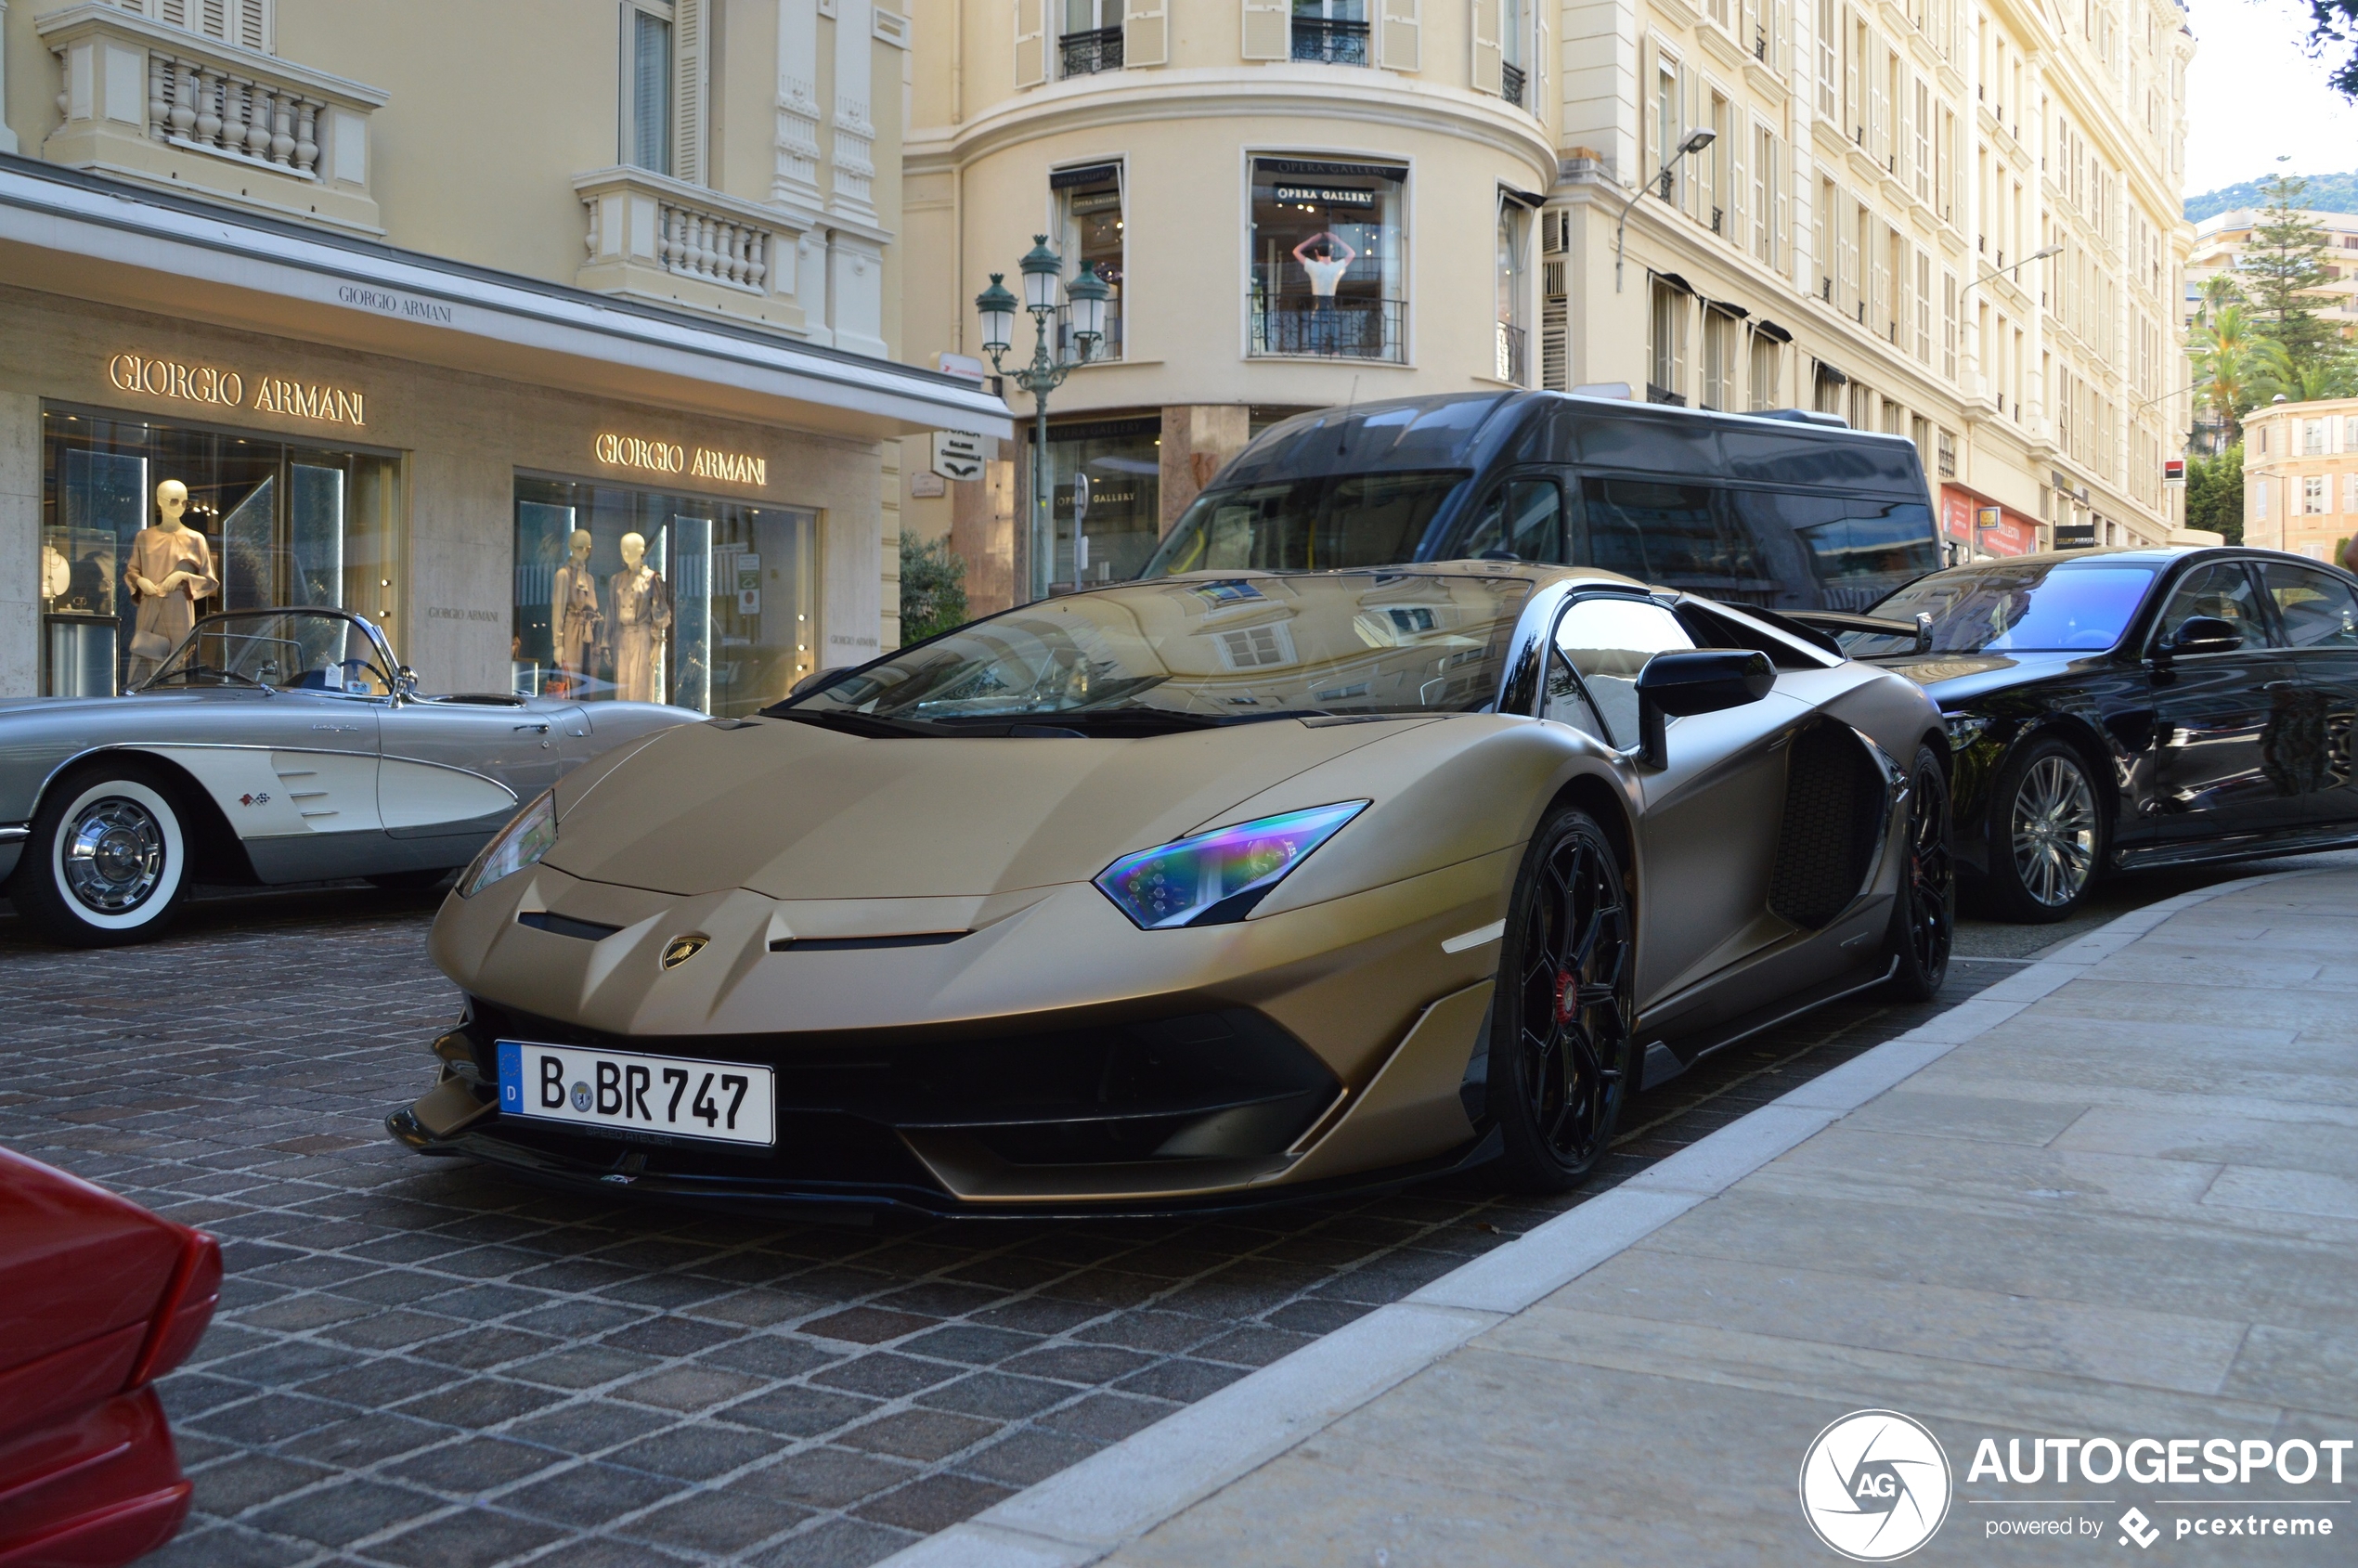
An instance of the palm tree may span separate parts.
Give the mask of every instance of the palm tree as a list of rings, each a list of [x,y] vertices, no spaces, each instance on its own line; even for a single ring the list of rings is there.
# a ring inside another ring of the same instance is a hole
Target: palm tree
[[[2346,356],[2298,363],[2279,341],[2264,337],[2258,342],[2250,359],[2248,408],[2280,398],[2296,403],[2344,397],[2358,395],[2358,379]]]
[[[2196,372],[2195,390],[2197,407],[2207,408],[2222,434],[2232,436],[2242,415],[2261,400],[2253,395],[2252,381],[2258,371],[2261,338],[2241,304],[2222,304],[2206,320],[2197,322],[2190,331],[2187,349]]]
[[[2200,287],[2200,305],[2197,312],[2197,321],[2208,321],[2217,311],[2244,304],[2231,272],[2222,270],[2206,279]]]

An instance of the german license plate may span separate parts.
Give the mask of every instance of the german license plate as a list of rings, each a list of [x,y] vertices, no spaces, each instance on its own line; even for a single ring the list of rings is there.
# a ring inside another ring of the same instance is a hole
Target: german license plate
[[[571,1124],[610,1133],[641,1133],[766,1147],[775,1145],[773,1072],[762,1066],[600,1050],[505,1040],[497,1043],[500,1113]]]

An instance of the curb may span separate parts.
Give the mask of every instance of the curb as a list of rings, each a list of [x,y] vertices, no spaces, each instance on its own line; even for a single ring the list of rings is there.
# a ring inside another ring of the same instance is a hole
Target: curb
[[[1719,1193],[1960,1046],[1991,1030],[2183,910],[2235,892],[2316,872],[2303,870],[2261,875],[2172,897],[2120,916],[1911,1030],[1820,1076],[1548,1223],[979,1513],[889,1557],[877,1568],[1078,1568],[1095,1562],[1298,1445]]]

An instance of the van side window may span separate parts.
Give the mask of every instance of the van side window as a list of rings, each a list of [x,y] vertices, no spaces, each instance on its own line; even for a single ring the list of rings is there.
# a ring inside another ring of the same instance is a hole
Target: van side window
[[[1670,612],[1652,601],[1615,596],[1600,596],[1574,602],[1558,623],[1555,643],[1578,677],[1607,732],[1601,738],[1625,750],[1638,744],[1639,729],[1636,680],[1647,662],[1657,652],[1691,649],[1696,644]]]
[[[1861,612],[1906,583],[1939,566],[1929,506],[1919,503],[1851,499],[1843,518],[1798,530],[1823,590],[1827,609]]]
[[[1646,480],[1591,478],[1586,485],[1588,563],[1649,581],[1665,583],[1729,598],[1776,593],[1778,586],[1742,525],[1721,506],[1712,486]]]
[[[1562,510],[1558,486],[1550,478],[1513,478],[1492,493],[1479,508],[1463,540],[1453,553],[1458,558],[1476,558],[1492,551],[1510,554],[1519,561],[1561,564],[1566,562]]]

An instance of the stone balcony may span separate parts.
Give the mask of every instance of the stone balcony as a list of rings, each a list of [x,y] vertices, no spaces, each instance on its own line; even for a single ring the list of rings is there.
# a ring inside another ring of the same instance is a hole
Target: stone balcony
[[[198,194],[232,205],[372,234],[383,232],[369,181],[369,118],[388,98],[383,91],[92,1],[39,18],[34,28],[60,64],[59,124],[41,149],[48,162]]]
[[[799,336],[806,335],[806,310],[800,296],[797,259],[810,224],[789,213],[629,166],[615,166],[579,175],[573,184],[586,209],[585,258],[575,281],[584,289],[762,324]]]

